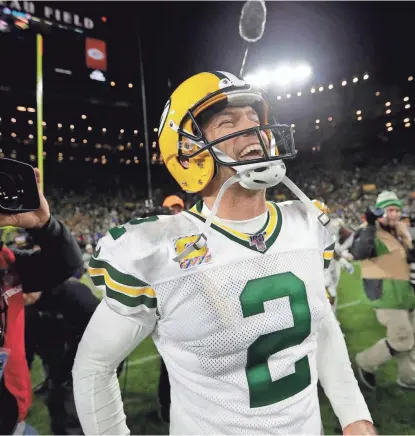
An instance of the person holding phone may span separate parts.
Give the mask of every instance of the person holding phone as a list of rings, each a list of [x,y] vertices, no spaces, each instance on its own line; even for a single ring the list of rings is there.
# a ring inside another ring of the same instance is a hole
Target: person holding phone
[[[34,172],[39,198],[39,208],[23,213],[5,214],[4,208],[0,216],[0,227],[11,226],[26,229],[40,250],[12,250],[0,243],[0,434],[36,434],[35,430],[26,424],[25,419],[32,402],[32,389],[29,371],[25,354],[24,327],[24,293],[47,292],[66,280],[82,267],[82,256],[78,244],[67,227],[51,215],[48,203],[40,188],[41,177],[39,170],[35,168]]]

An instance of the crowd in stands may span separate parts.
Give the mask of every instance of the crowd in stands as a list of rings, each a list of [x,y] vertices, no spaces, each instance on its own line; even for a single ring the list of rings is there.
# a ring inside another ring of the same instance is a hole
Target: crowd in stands
[[[340,217],[344,220],[345,224],[355,230],[361,223],[362,216],[367,206],[375,204],[376,197],[381,190],[393,190],[404,203],[404,213],[410,216],[415,215],[415,155],[404,154],[398,158],[373,157],[364,164],[355,164],[352,160],[346,161],[342,159],[341,165],[331,161],[323,164],[318,160],[297,160],[287,163],[287,174],[310,198],[322,200],[328,205],[333,217]],[[279,184],[273,191],[274,200],[294,199],[293,194]]]
[[[359,226],[366,207],[375,203],[376,195],[383,190],[393,190],[404,203],[404,212],[410,215],[415,215],[415,199],[411,198],[415,190],[415,156],[405,155],[396,159],[374,158],[364,165],[355,165],[347,163],[340,166],[324,164],[321,160],[297,159],[287,163],[287,174],[310,198],[322,200],[330,207],[332,217],[341,217],[348,226],[355,229]],[[184,199],[186,207],[191,207],[198,197],[178,192],[173,182],[170,192],[163,192],[153,204],[142,198],[138,198],[133,190],[118,188],[111,191],[100,192],[96,189],[88,189],[81,192],[65,192],[61,189],[53,188],[47,190],[52,209],[58,218],[62,220],[71,228],[81,245],[94,244],[104,235],[107,229],[119,225],[137,217],[143,217],[155,214],[168,214],[168,210],[161,207],[163,197],[172,194],[180,195]],[[270,199],[280,201],[287,199],[294,199],[293,195],[280,184],[268,193]]]
[[[410,216],[415,216],[415,155],[405,154],[392,158],[383,152],[381,157],[367,152],[361,156],[357,153],[328,155],[323,153],[316,153],[302,157],[301,154],[294,160],[287,162],[287,175],[312,199],[322,200],[329,206],[332,217],[341,217],[347,226],[355,230],[361,223],[365,208],[369,205],[374,205],[376,196],[381,190],[393,190],[404,203],[404,213]],[[60,187],[55,183],[46,184],[45,191],[53,214],[70,228],[83,249],[90,243],[93,247],[109,228],[125,223],[132,219],[157,214],[169,214],[168,209],[162,207],[163,198],[173,193],[183,198],[186,209],[197,201],[197,196],[187,195],[179,190],[174,181],[163,188],[156,189],[153,203],[146,200],[142,189],[129,185],[123,187],[120,183],[101,189],[90,181],[73,189]],[[268,192],[269,199],[276,201],[295,199],[290,191],[281,184]],[[20,234],[20,240],[24,241],[24,236]]]

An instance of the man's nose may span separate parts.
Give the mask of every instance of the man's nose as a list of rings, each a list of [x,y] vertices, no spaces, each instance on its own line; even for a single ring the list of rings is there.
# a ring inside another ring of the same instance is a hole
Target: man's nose
[[[258,125],[258,123],[252,120],[247,117],[244,117],[241,127],[242,127],[242,130],[251,129],[249,128],[257,127]],[[243,135],[246,136],[255,135],[255,132],[253,131],[249,131],[251,132],[247,132]]]

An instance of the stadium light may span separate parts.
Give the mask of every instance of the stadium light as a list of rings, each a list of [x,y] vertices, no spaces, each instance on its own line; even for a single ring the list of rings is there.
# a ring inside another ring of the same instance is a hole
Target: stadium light
[[[324,89],[324,87],[322,86],[320,87],[319,88],[319,92],[322,92]]]
[[[412,106],[410,104],[406,104],[405,107],[405,109],[408,109]]]
[[[403,101],[405,102],[409,100],[409,97],[407,96],[405,97],[404,97]]]
[[[26,107],[22,106],[17,106],[17,111],[26,112]]]
[[[375,96],[380,96],[380,92],[378,90],[375,94]]]
[[[329,84],[328,89],[331,89],[329,90],[333,89],[333,84]]]
[[[120,129],[120,133],[123,134],[124,133],[124,129]]]
[[[43,127],[47,127],[45,126],[47,125],[45,121],[43,121],[42,124]]]
[[[318,119],[316,119],[315,123],[318,124],[320,123],[320,120]]]
[[[57,123],[59,124],[57,125],[59,129],[62,128],[62,124],[61,123]]]
[[[278,95],[277,98],[277,100],[281,100],[281,96]]]
[[[32,113],[36,112],[34,108],[29,107],[28,106],[27,111]]]
[[[16,119],[15,118],[11,118],[11,122],[14,123],[16,123]]]
[[[405,123],[409,122],[411,120],[408,118],[406,118],[402,121]]]
[[[389,127],[393,124],[391,122],[387,122],[386,125],[386,127]]]
[[[137,135],[138,133],[138,131],[136,130],[134,130],[134,135]]]
[[[312,90],[309,92],[314,93],[316,92],[316,91],[314,87],[310,89]]]
[[[34,137],[33,133],[32,135],[31,133],[29,136],[29,139],[33,139]]]
[[[358,78],[356,77],[353,78],[353,83],[357,83],[358,82]]]
[[[33,120],[28,120],[28,124],[30,125],[33,125]]]
[[[273,75],[274,81],[276,84],[283,85],[288,85],[292,80],[293,76],[293,72],[290,67],[286,66],[282,66],[282,67],[277,68],[274,74]]]
[[[412,81],[413,80],[413,76],[409,76],[408,79],[408,81]]]
[[[133,88],[133,84],[131,83],[129,83],[128,86],[129,88]]]
[[[116,84],[114,81],[111,81],[111,85],[113,88]]]
[[[287,99],[291,98],[291,94],[288,93],[286,96]]]
[[[361,113],[361,110],[357,110],[359,111],[356,111],[356,115],[361,115],[362,111]]]
[[[61,138],[60,136],[58,139],[59,142],[62,142],[63,140],[62,136]]]
[[[254,74],[247,75],[245,78],[247,82],[257,86],[262,87],[267,86],[270,81],[270,77],[269,73],[265,70],[262,70]]]
[[[385,107],[386,105],[387,107],[391,105],[391,102],[389,101],[385,103]]]
[[[246,75],[244,78],[247,82],[262,87],[264,87],[271,83],[281,86],[285,86],[293,82],[304,82],[311,76],[312,70],[310,66],[305,64],[301,64],[293,67],[289,65],[284,65],[278,66],[274,71],[269,71],[264,69],[257,72]]]
[[[90,125],[88,128],[88,131],[92,131],[92,127]]]
[[[158,128],[154,128],[153,131],[157,133],[158,132]]]
[[[366,74],[364,74],[363,79],[366,80],[370,77],[369,76],[366,72]]]
[[[360,116],[356,119],[359,121],[363,120],[362,119],[362,116]]]
[[[391,126],[387,128],[387,132],[388,130],[389,132],[393,130],[393,126],[392,128]]]
[[[83,143],[86,144],[87,143],[87,139],[83,139]]]
[[[410,124],[409,122],[405,124],[405,127],[410,127],[411,126],[411,122]]]
[[[297,92],[297,96],[301,96],[303,94],[301,92]]]
[[[70,125],[70,129],[72,130],[76,127],[74,125]]]
[[[104,133],[108,130],[106,128],[102,128],[102,132]]]
[[[319,128],[318,124],[317,126],[316,124],[315,129],[318,130]]]
[[[344,79],[341,83],[342,86],[346,86],[347,85],[347,81],[345,80]]]
[[[87,117],[87,116],[83,114],[81,117],[81,118],[85,120]]]
[[[301,66],[297,66],[294,70],[294,77],[298,80],[302,81],[307,79],[311,76],[312,72],[312,70],[310,66],[308,65],[299,65]]]
[[[295,128],[295,124],[291,124],[291,127],[294,128]]]
[[[390,108],[389,110],[388,108],[385,112],[386,114],[390,114],[391,112]]]

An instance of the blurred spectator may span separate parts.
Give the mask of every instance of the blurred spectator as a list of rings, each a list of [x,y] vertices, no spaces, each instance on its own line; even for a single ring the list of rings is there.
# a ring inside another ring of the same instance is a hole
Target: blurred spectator
[[[87,286],[72,277],[48,293],[40,293],[36,301],[27,301],[25,309],[26,327],[25,331],[26,345],[26,356],[30,368],[35,354],[41,358],[46,374],[46,379],[40,393],[45,395],[51,421],[51,426],[53,434],[72,435],[83,434],[77,415],[74,401],[71,371],[79,342],[90,319],[99,303],[98,299]]]
[[[32,389],[29,371],[25,357],[23,293],[32,293],[42,291],[47,292],[61,283],[76,272],[82,265],[81,254],[76,242],[65,225],[56,220],[50,213],[48,203],[40,191],[40,207],[37,211],[13,215],[0,215],[0,226],[13,226],[27,229],[40,250],[28,250],[10,249],[1,242],[0,247],[0,347],[3,347],[3,367],[0,376],[0,434],[34,434],[35,430],[24,422],[31,404],[31,393]],[[36,169],[36,175],[38,186],[40,182],[40,173]]]
[[[412,242],[407,226],[400,221],[402,203],[393,191],[382,191],[377,198],[376,208],[368,208],[366,215],[367,225],[356,232],[350,252],[356,260],[361,260],[361,273],[363,280],[364,290],[371,305],[375,310],[377,319],[380,324],[386,327],[386,337],[380,340],[372,346],[356,355],[356,360],[361,381],[368,387],[372,389],[376,388],[376,380],[375,373],[380,366],[393,358],[397,359],[398,369],[398,375],[397,384],[408,389],[415,389],[414,334],[414,326],[412,320],[412,313],[415,308],[415,296],[410,280],[409,256],[412,250]]]
[[[184,202],[181,198],[176,195],[171,195],[167,197],[164,199],[162,207],[169,209],[170,213],[173,215],[179,213],[183,211],[185,207]]]

